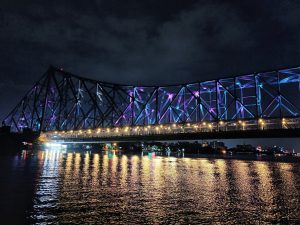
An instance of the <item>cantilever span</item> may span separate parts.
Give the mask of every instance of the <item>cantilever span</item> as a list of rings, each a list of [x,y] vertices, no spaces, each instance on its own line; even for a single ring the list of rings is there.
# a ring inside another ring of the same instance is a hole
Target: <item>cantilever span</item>
[[[175,124],[190,124],[194,126],[209,123],[208,129],[219,129],[219,123],[239,124],[244,130],[249,121],[266,120],[270,121],[278,119],[281,121],[285,119],[293,126],[299,125],[300,111],[300,67],[238,76],[180,85],[162,86],[137,86],[116,84],[98,81],[77,76],[54,67],[50,67],[44,75],[33,86],[4,120],[5,124],[11,126],[12,130],[17,132],[27,127],[35,131],[63,131],[104,128],[145,126]],[[257,122],[257,127],[268,126],[261,123]],[[280,126],[287,126],[280,122]]]

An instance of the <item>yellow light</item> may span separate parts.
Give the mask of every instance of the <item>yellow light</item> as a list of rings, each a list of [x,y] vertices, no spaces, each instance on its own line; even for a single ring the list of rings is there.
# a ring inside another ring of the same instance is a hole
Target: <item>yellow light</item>
[[[163,128],[163,125],[160,125],[160,128]]]
[[[211,124],[207,125],[210,127],[208,128],[212,128],[212,125]]]
[[[176,127],[176,124],[171,125],[174,127]]]
[[[110,131],[109,127],[108,129],[107,127],[107,133],[111,132]]]
[[[159,130],[159,127],[154,128],[157,130]]]
[[[243,122],[240,120],[237,122],[240,124]]]
[[[263,123],[263,119],[259,119],[259,123]]]
[[[89,135],[91,132],[90,128],[88,131]]]
[[[222,125],[225,123],[222,121],[220,121],[219,124]]]
[[[190,127],[190,123],[187,123],[187,126]]]
[[[57,132],[59,131],[55,131],[55,134],[59,133]]]
[[[201,124],[205,126],[206,124],[206,122],[204,122]]]
[[[244,121],[242,124],[242,126],[245,126],[246,125]]]
[[[150,129],[151,127],[149,124],[147,128]]]

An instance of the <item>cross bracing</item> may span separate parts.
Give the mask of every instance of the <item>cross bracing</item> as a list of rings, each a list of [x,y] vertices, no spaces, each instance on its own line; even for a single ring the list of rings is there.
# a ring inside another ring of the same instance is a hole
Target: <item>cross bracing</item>
[[[30,128],[36,131],[73,130],[95,128],[165,124],[182,124],[189,123],[226,121],[283,118],[300,118],[300,67],[218,79],[187,84],[164,86],[143,86],[123,85],[98,81],[77,76],[54,67],[50,67],[44,75],[33,86],[4,120],[5,125],[10,125],[13,131],[20,131],[24,128]]]

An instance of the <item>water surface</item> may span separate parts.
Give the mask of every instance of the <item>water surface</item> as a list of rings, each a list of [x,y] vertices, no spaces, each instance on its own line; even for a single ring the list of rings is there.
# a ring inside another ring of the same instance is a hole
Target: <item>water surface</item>
[[[130,155],[115,153],[61,153],[57,151],[40,151],[33,154],[25,152],[11,156],[0,156],[0,165],[1,198],[0,205],[2,218],[16,224],[28,223],[41,224],[159,224],[271,224],[277,223],[292,224],[300,224],[300,163],[295,163],[199,158],[186,158],[178,157]]]

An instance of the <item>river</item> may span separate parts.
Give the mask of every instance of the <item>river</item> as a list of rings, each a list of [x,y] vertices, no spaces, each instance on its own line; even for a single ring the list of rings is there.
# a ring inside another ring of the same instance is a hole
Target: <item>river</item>
[[[300,163],[250,160],[201,158],[155,156],[101,152],[99,153],[79,153],[74,152],[64,153],[57,151],[38,151],[31,154],[26,151],[12,155],[0,156],[0,185],[1,197],[0,206],[1,221],[8,221],[2,224],[219,224],[270,224],[279,223],[300,224]]]

